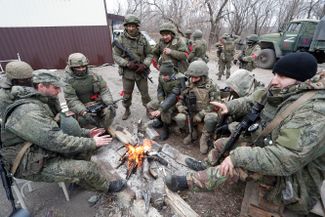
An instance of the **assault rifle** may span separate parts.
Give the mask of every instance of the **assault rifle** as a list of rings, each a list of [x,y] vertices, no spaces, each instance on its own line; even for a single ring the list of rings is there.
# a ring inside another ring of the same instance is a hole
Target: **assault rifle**
[[[189,92],[188,95],[185,95],[184,100],[185,104],[188,109],[188,113],[187,117],[188,121],[188,126],[189,132],[191,136],[191,139],[193,139],[193,135],[192,137],[193,131],[193,116],[196,111],[196,96],[193,92]]]
[[[117,41],[118,40],[114,40],[112,44],[114,46],[115,46],[122,51],[129,60],[130,61],[134,61],[135,63],[142,64],[142,62],[138,61],[137,60],[133,53],[131,52]],[[148,79],[152,84],[153,82],[153,81],[151,77],[149,77],[150,71],[151,70],[147,67],[144,72],[143,75],[143,77]]]
[[[242,52],[240,56],[238,58],[239,64],[239,68],[243,68],[244,66],[245,64],[246,66],[247,62],[243,60],[243,58],[245,55],[245,50],[242,50]]]
[[[11,203],[12,209],[12,211],[9,217],[31,217],[30,212],[29,214],[28,210],[20,208],[18,209],[16,208],[15,203],[14,197],[12,192],[11,188],[13,181],[12,175],[7,172],[4,166],[4,164],[2,160],[2,156],[0,154],[0,173],[3,186],[6,192],[6,195],[8,199]]]
[[[243,119],[236,127],[235,131],[233,132],[228,140],[217,158],[218,162],[225,152],[227,152],[233,149],[233,147],[239,138],[243,131],[244,132],[248,132],[255,131],[253,130],[258,127],[254,125],[258,120],[266,102],[267,96],[264,96],[263,100],[260,102],[256,102],[253,106],[249,112]]]
[[[92,113],[97,113],[101,111],[103,109],[107,107],[108,108],[116,108],[116,103],[122,100],[124,98],[120,98],[117,100],[113,101],[110,105],[106,105],[102,102],[101,101],[99,102],[90,102],[86,104],[87,112]]]

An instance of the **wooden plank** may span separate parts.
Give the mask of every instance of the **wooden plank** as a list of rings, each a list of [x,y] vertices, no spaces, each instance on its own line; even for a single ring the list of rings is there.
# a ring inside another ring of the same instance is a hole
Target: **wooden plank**
[[[248,209],[248,216],[253,217],[282,217],[278,214],[273,212],[269,212],[262,209],[251,204]]]
[[[183,217],[199,217],[199,216],[179,195],[171,191],[166,187],[165,188],[167,197],[165,200],[165,201],[175,212],[178,216]]]
[[[124,144],[132,144],[134,143],[133,140],[130,135],[132,135],[129,132],[125,133],[126,130],[123,130],[124,132],[116,130],[112,128],[108,128],[107,131],[111,134],[113,138],[117,138],[118,140]]]

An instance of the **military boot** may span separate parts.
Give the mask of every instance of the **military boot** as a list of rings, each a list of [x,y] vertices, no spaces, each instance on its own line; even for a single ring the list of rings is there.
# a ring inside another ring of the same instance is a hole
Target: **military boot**
[[[165,184],[166,184],[168,188],[174,192],[185,190],[189,188],[187,182],[186,176],[185,176],[167,175],[165,178]]]
[[[126,186],[126,182],[127,184],[126,180],[120,179],[116,179],[118,180],[111,181],[109,185],[109,187],[107,193],[119,192],[125,188]]]
[[[202,134],[202,136],[201,134],[199,145],[200,143],[200,150],[201,154],[207,154],[208,152],[208,144],[210,136],[208,132],[205,132],[203,129]]]
[[[169,125],[165,123],[163,123],[163,125],[162,129],[160,133],[160,140],[163,140],[161,141],[168,139],[169,137]]]
[[[186,158],[185,161],[186,165],[191,169],[196,171],[200,171],[204,170],[208,168],[208,166],[206,162],[198,161],[191,158]]]
[[[127,107],[125,108],[125,112],[122,117],[122,120],[127,120],[131,113],[130,109],[131,108]]]
[[[163,125],[162,121],[157,118],[156,118],[152,120],[151,126],[156,129],[164,127],[163,126]]]
[[[184,145],[188,145],[192,143],[191,142],[197,139],[197,131],[194,127],[193,130],[192,134],[193,135],[189,134],[183,139],[183,143]]]

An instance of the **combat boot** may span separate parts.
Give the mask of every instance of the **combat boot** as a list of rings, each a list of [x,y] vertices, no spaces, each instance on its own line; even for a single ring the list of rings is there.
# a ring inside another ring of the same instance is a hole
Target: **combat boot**
[[[186,158],[185,161],[186,165],[191,169],[197,171],[201,171],[207,169],[208,167],[207,163],[200,161],[195,160],[191,158]]]
[[[200,143],[200,150],[201,154],[207,154],[208,152],[208,147],[209,137],[210,137],[209,133],[202,131],[202,136],[201,134],[199,145]]]
[[[156,129],[159,128],[163,127],[163,125],[162,121],[157,118],[156,118],[152,120],[152,122],[151,126]]]
[[[169,125],[165,123],[163,123],[163,125],[162,129],[160,133],[160,140],[163,140],[161,141],[168,139],[169,137]]]
[[[131,114],[130,109],[131,108],[127,107],[125,108],[125,112],[122,117],[122,120],[127,120],[130,115]]]
[[[197,131],[194,127],[193,130],[192,134],[193,135],[189,134],[183,139],[183,143],[184,145],[188,145],[192,143],[191,142],[197,139]]]
[[[109,185],[109,187],[107,193],[110,193],[119,192],[125,188],[126,186],[126,182],[127,184],[126,180],[120,179],[116,179],[118,180],[111,181]]]
[[[174,192],[185,190],[189,188],[187,182],[186,176],[185,176],[167,175],[165,178],[165,183],[168,188]]]

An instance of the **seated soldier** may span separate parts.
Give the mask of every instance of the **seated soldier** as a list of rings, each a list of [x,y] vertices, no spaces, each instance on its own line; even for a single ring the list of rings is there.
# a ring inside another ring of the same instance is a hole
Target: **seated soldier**
[[[87,127],[90,125],[98,127],[104,127],[106,130],[111,124],[115,116],[115,105],[113,105],[113,98],[107,84],[101,76],[96,74],[88,68],[89,61],[82,53],[74,53],[69,56],[65,72],[66,77],[64,81],[68,84],[64,88],[64,96],[69,110],[75,113],[79,122],[82,127]]]
[[[206,170],[182,176],[166,176],[166,185],[174,191],[189,189],[213,190],[226,180],[238,176],[244,180],[257,180],[259,188],[254,189],[260,197],[259,205],[267,204],[267,208],[276,207],[278,211],[286,210],[294,211],[296,214],[307,215],[320,197],[320,187],[325,177],[325,151],[324,147],[325,137],[325,77],[324,73],[316,74],[317,68],[317,61],[310,53],[301,52],[286,55],[275,63],[273,70],[274,76],[265,94],[257,96],[253,94],[251,96],[233,100],[225,104],[214,102],[215,106],[220,109],[220,114],[227,114],[248,113],[254,103],[255,107],[257,102],[265,107],[261,112],[258,128],[255,132],[254,141],[254,147],[238,147],[231,152],[218,167],[210,167]]]
[[[157,127],[162,124],[162,130],[160,134],[160,140],[166,140],[169,136],[169,128],[173,119],[175,116],[177,111],[175,106],[178,98],[181,93],[182,87],[182,83],[185,88],[185,81],[186,77],[182,74],[175,71],[174,65],[172,61],[166,61],[161,64],[160,69],[160,73],[158,86],[157,91],[157,96],[158,100],[149,102],[147,105],[148,110],[150,111],[150,115],[157,119],[156,123],[154,127]]]

